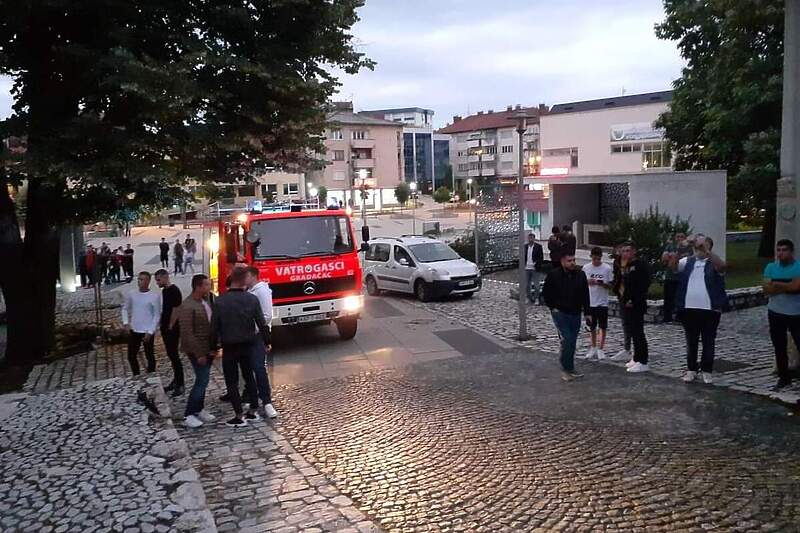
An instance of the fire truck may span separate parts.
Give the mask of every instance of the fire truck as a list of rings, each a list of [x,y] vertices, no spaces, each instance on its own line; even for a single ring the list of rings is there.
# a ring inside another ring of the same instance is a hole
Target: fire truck
[[[225,293],[226,280],[234,267],[241,264],[256,266],[259,271],[259,278],[268,282],[272,291],[273,302],[272,327],[335,323],[341,339],[350,339],[355,336],[363,304],[361,267],[350,215],[344,210],[311,208],[301,205],[268,207],[262,211],[231,212],[207,225],[209,258],[208,269],[215,293]]]

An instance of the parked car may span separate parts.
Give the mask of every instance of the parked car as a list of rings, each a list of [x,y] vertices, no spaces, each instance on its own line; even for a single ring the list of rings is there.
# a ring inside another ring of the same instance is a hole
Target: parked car
[[[432,237],[422,236],[405,236],[398,238],[375,238],[370,240],[364,262],[364,281],[369,295],[376,295],[383,291],[390,291],[414,294],[421,302],[450,295],[470,297],[481,289],[482,283],[479,269],[475,264],[462,258],[445,243]]]

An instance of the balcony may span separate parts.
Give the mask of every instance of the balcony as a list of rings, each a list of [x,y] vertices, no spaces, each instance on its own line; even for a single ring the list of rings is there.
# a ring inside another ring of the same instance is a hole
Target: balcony
[[[496,159],[494,154],[483,154],[482,156],[472,155],[468,157],[468,161],[471,162],[480,162],[478,161],[487,162],[492,162]]]
[[[351,139],[351,147],[354,149],[375,149],[375,139],[360,139],[362,140],[355,139]]]
[[[468,176],[473,177],[477,177],[481,176],[486,177],[490,177],[495,175],[495,168],[485,168],[481,171],[477,169],[468,171]]]
[[[482,171],[482,176],[494,176],[495,174],[495,169],[493,168],[484,168]]]
[[[370,169],[374,168],[374,159],[370,158],[358,158],[353,159],[354,169]]]

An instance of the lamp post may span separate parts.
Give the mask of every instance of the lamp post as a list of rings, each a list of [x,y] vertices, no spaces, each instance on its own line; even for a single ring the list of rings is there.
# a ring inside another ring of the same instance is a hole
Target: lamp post
[[[523,137],[527,127],[527,119],[531,117],[521,110],[513,117],[509,117],[517,122],[517,131],[519,139],[517,192],[518,200],[518,229],[519,233],[518,240],[519,251],[518,270],[518,283],[519,287],[518,298],[518,313],[519,323],[518,340],[524,341],[530,338],[527,330],[526,285],[526,278],[525,267],[526,263],[525,250],[524,188],[524,180]]]
[[[416,235],[416,219],[415,217],[416,199],[417,184],[415,180],[414,182],[409,183],[409,187],[411,191],[412,199],[412,234]]]
[[[367,188],[366,181],[368,173],[367,169],[361,169],[358,171],[358,175],[360,182],[360,189],[362,221],[362,227],[367,227],[366,214],[366,192]]]
[[[468,202],[471,200],[472,196],[472,184],[473,180],[469,177],[466,181],[466,182],[468,186],[467,193],[468,191],[468,196],[467,200]]]
[[[478,177],[476,181],[476,193],[474,201],[474,251],[475,263],[479,268],[479,243],[478,220],[478,198],[480,190],[480,180],[482,176],[482,158],[483,150],[481,146],[482,139],[478,138],[479,146],[475,153],[478,157]]]

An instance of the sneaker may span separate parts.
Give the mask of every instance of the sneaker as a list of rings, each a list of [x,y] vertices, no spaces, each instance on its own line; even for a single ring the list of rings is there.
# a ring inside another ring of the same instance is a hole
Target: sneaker
[[[626,368],[629,368],[638,363],[632,359],[631,359],[625,363]]]
[[[261,419],[257,412],[252,411],[248,411],[244,416],[244,420],[247,422],[253,422],[258,421]]]
[[[645,372],[649,371],[649,368],[647,364],[643,364],[638,362],[633,365],[627,369],[627,372],[634,373],[638,373]]]
[[[197,428],[203,425],[203,421],[195,415],[190,415],[184,418],[184,426],[191,428]]]
[[[205,423],[215,422],[216,418],[216,417],[210,413],[205,410],[201,410],[197,415],[198,418]]]
[[[603,360],[607,357],[603,349],[598,348],[598,349],[595,350],[595,354],[598,360]]]
[[[683,381],[687,383],[693,382],[696,379],[697,373],[696,371],[687,371],[683,377]]]
[[[230,394],[226,393],[218,398],[222,402],[229,402],[231,401],[231,397]]]
[[[584,375],[574,371],[572,372],[562,372],[561,377],[562,380],[566,382],[570,382],[584,377]]]
[[[790,385],[791,383],[791,378],[780,378],[777,383],[773,388],[773,390],[780,390]]]
[[[702,376],[704,384],[713,384],[713,377],[711,373],[706,372],[702,372]]]
[[[583,359],[589,360],[595,357],[597,353],[597,349],[593,347],[591,347],[583,357]]]
[[[243,427],[247,426],[247,422],[241,418],[237,416],[225,422],[227,423],[225,424],[230,427]]]
[[[624,349],[620,350],[617,354],[610,358],[610,360],[615,361],[625,361],[630,359],[631,355],[629,351]]]
[[[184,394],[185,390],[183,386],[176,386],[173,391],[171,395],[172,398],[176,398]]]
[[[278,414],[274,407],[271,403],[268,403],[264,405],[264,411],[266,416],[270,418],[275,418],[279,415]]]

